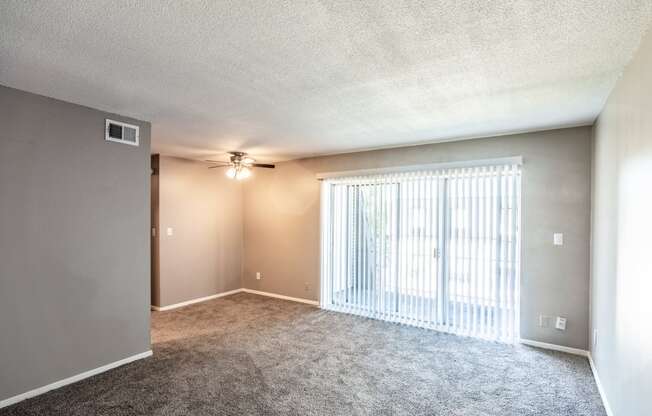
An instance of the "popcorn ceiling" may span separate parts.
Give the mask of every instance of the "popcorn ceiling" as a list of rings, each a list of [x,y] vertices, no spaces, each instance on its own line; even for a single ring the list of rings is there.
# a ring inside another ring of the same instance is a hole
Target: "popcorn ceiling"
[[[634,54],[652,18],[651,0],[582,0],[406,1],[196,1],[190,2],[94,1],[4,1],[0,3],[0,84],[153,122],[153,149],[165,153],[196,158],[239,148],[273,160],[311,155],[590,124],[594,121],[624,67]]]

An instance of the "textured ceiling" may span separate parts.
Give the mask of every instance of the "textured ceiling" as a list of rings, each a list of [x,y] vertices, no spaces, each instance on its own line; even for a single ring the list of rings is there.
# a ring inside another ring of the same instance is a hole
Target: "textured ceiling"
[[[593,123],[624,65],[629,61],[652,17],[652,0],[641,0],[347,1],[141,1],[4,1],[0,1],[0,84],[151,121],[154,150],[169,154],[200,157],[234,149],[246,150],[272,160],[311,155]]]

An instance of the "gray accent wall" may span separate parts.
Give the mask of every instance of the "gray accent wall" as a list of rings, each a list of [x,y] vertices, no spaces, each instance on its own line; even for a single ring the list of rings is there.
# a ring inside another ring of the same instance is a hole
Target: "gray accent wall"
[[[319,157],[279,163],[274,170],[257,169],[254,176],[244,184],[244,246],[243,287],[295,297],[318,300],[320,240],[319,234],[320,194],[316,173],[442,162],[461,161],[514,156],[523,156],[522,207],[523,239],[521,307],[521,337],[528,339],[584,349],[588,349],[589,301],[589,266],[591,143],[591,127],[576,128],[481,139]],[[538,327],[538,314],[568,317],[567,331]],[[554,232],[564,232],[565,244],[561,247],[552,245]],[[256,271],[263,274],[262,280],[256,280]]]
[[[158,265],[154,283],[153,306],[166,306],[241,288],[243,230],[242,187],[241,182],[227,179],[224,168],[210,169],[206,163],[173,157],[161,156],[153,159],[158,161],[158,195],[152,197],[158,204],[158,230],[155,245],[158,249]],[[168,235],[167,228],[172,228],[172,235]]]
[[[0,401],[13,396],[146,351],[150,350],[149,315],[149,192],[150,124],[117,115],[0,86]],[[140,147],[104,141],[104,124],[107,117],[140,126]]]
[[[592,227],[591,331],[597,341],[591,345],[591,352],[603,389],[614,415],[640,416],[652,414],[652,266],[652,33],[648,33],[635,56],[626,69],[609,98],[594,128],[594,146]]]

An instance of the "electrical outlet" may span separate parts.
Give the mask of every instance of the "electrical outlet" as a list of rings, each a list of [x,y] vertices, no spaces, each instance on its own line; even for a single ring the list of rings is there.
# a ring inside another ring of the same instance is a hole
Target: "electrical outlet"
[[[553,244],[556,246],[563,246],[564,244],[564,237],[563,233],[554,233],[553,236]]]
[[[262,273],[260,272],[256,272],[256,280],[261,280],[262,277]]]
[[[305,282],[304,290],[307,291],[311,290],[310,289],[310,284],[307,282]]]
[[[565,331],[566,329],[566,318],[557,316],[556,321],[555,328],[559,330]]]

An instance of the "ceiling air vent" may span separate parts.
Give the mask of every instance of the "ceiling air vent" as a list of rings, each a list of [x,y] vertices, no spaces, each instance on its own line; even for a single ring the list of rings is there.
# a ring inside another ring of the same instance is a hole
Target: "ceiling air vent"
[[[105,140],[115,142],[127,144],[135,146],[139,146],[139,127],[134,125],[129,124],[108,119],[106,119],[105,136]]]

